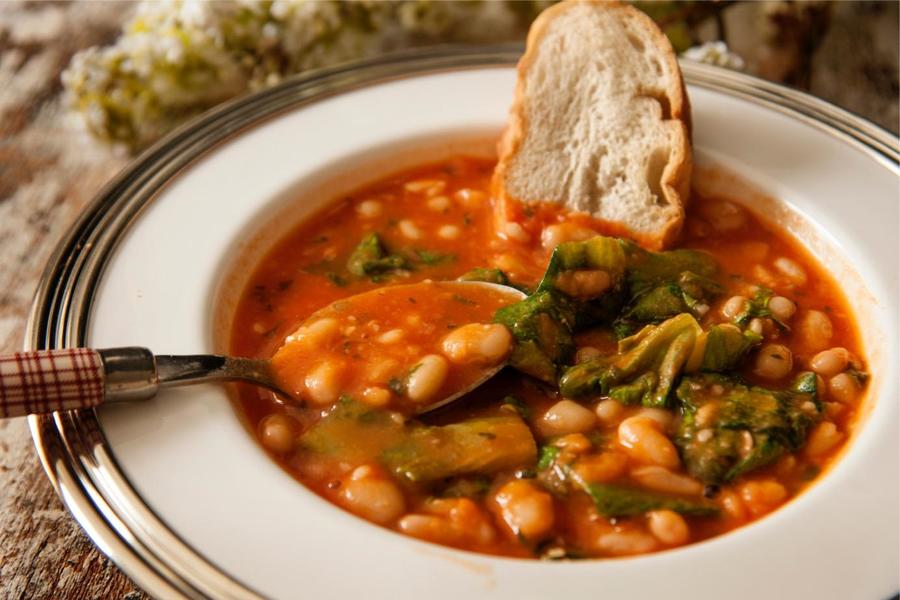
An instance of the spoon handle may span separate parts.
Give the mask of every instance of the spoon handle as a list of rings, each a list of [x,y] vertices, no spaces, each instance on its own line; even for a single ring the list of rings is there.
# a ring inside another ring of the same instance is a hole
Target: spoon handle
[[[154,355],[149,349],[138,347],[123,347],[97,350],[82,348],[22,352],[0,357],[0,418],[51,413],[56,411],[93,408],[103,403],[146,399],[154,396],[161,387],[227,381],[245,381],[264,386],[288,397],[273,380],[267,361],[212,355]]]
[[[105,374],[101,355],[96,350],[78,348],[17,353],[0,357],[0,417],[13,417],[64,410],[91,408],[103,402],[105,394]]]
[[[136,347],[125,347],[105,350],[78,348],[20,352],[0,357],[0,418],[51,413],[56,411],[93,408],[105,402],[153,397],[158,389],[158,380],[155,357],[148,349]]]

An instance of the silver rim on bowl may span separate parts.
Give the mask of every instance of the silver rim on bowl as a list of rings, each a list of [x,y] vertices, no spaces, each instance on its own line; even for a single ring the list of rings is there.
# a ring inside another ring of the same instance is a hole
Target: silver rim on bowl
[[[112,252],[142,208],[178,173],[222,142],[278,114],[359,87],[431,73],[515,65],[522,48],[506,46],[484,49],[436,49],[403,54],[312,73],[222,105],[183,127],[148,150],[103,189],[58,246],[40,282],[26,329],[25,349],[49,349],[84,345],[93,293]],[[57,493],[96,545],[149,594],[165,597],[258,598],[258,593],[221,571],[177,536],[142,500],[117,465],[93,409],[28,418],[39,458]],[[688,84],[739,98],[801,120],[858,149],[896,173],[900,159],[897,137],[839,108],[805,94],[746,75],[703,64],[685,62],[681,65]]]

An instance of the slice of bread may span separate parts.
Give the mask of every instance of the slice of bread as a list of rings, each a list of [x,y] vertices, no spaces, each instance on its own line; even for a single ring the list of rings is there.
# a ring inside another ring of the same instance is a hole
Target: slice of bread
[[[681,74],[671,43],[650,18],[633,7],[610,1],[567,1],[544,11],[530,28],[526,51],[518,66],[518,79],[509,122],[499,144],[499,159],[493,182],[500,220],[515,219],[515,204],[542,201],[564,204],[570,210],[586,212],[607,225],[607,230],[627,235],[647,247],[657,249],[666,246],[678,236],[684,219],[684,204],[688,197],[691,171],[690,112]]]

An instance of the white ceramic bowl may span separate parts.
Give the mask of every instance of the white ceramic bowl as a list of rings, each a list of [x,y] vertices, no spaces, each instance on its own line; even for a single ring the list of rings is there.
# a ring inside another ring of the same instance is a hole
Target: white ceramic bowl
[[[339,510],[300,485],[266,457],[239,421],[221,386],[167,391],[149,402],[31,420],[35,439],[47,471],[69,508],[98,545],[145,589],[160,596],[271,597],[462,598],[499,597],[758,598],[763,597],[884,598],[896,592],[898,556],[897,229],[898,222],[896,140],[828,105],[746,77],[703,66],[685,65],[694,116],[694,141],[700,163],[724,165],[763,192],[746,192],[744,199],[789,226],[833,266],[857,306],[873,375],[869,411],[844,457],[812,489],[773,514],[739,531],[681,549],[630,559],[552,563],[494,558],[428,544],[378,528]],[[39,293],[27,340],[32,347],[145,345],[158,353],[205,353],[223,346],[223,325],[242,276],[223,277],[265,250],[275,235],[257,235],[264,222],[281,232],[346,188],[404,165],[464,149],[482,154],[502,127],[512,95],[514,54],[497,53],[394,59],[309,77],[224,107],[167,139],[106,190],[58,251]]]

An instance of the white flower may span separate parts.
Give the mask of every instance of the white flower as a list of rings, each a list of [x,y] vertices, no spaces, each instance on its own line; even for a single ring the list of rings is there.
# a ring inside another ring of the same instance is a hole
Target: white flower
[[[730,51],[727,46],[723,41],[712,41],[688,49],[682,53],[682,57],[693,61],[706,63],[737,70],[743,70],[745,64],[742,58],[738,55]]]

